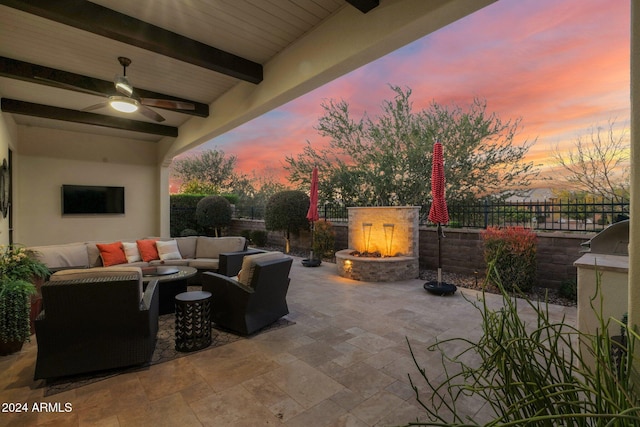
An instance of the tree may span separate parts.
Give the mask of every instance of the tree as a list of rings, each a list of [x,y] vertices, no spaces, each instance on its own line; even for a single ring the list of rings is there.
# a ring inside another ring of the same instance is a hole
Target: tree
[[[174,175],[183,181],[183,186],[187,185],[191,188],[204,189],[208,193],[212,193],[229,192],[237,178],[234,172],[237,160],[235,156],[226,156],[222,150],[206,150],[196,156],[175,160],[172,165]]]
[[[265,229],[272,231],[283,231],[285,235],[286,244],[285,251],[287,254],[290,249],[290,233],[296,234],[310,226],[306,216],[309,206],[309,197],[304,192],[297,190],[287,190],[275,194],[269,200],[266,206],[265,215]]]
[[[552,155],[556,163],[563,171],[559,178],[576,191],[582,191],[591,195],[620,201],[625,198],[629,199],[629,170],[630,148],[628,138],[628,132],[626,128],[616,133],[615,120],[610,120],[606,129],[600,126],[593,127],[585,134],[577,136],[573,143],[573,148],[567,152],[563,152],[557,144]]]
[[[433,102],[428,109],[414,112],[410,100],[411,90],[392,86],[395,97],[382,103],[382,115],[372,120],[366,113],[360,118],[354,118],[346,101],[329,101],[322,104],[323,114],[316,128],[321,136],[329,138],[328,146],[315,149],[308,140],[302,154],[285,159],[290,182],[308,187],[312,168],[317,165],[321,177],[320,192],[328,201],[338,201],[350,205],[424,205],[430,198],[431,153],[434,141],[440,140],[444,147],[447,198],[460,200],[503,191],[503,197],[507,197],[528,186],[538,172],[532,162],[524,162],[523,158],[535,141],[515,146],[513,140],[519,129],[521,119],[503,122],[495,113],[487,113],[485,101],[475,99],[466,111],[457,106],[445,107]]]
[[[197,203],[195,215],[197,223],[202,227],[206,229],[213,229],[214,234],[217,238],[220,235],[219,230],[230,225],[232,218],[232,211],[231,206],[228,200],[221,196],[206,196]]]

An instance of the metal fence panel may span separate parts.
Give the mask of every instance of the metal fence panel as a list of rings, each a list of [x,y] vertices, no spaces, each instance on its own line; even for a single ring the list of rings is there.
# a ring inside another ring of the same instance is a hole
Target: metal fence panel
[[[552,199],[550,200],[513,202],[482,200],[460,203],[450,202],[448,206],[450,217],[449,227],[486,228],[490,226],[522,226],[540,230],[589,231],[601,231],[609,224],[628,218],[629,210],[629,200],[618,201],[606,199],[590,200],[570,200]],[[334,222],[348,222],[348,210],[345,206],[326,204],[319,210],[321,218]],[[264,219],[264,206],[235,207],[234,218],[255,219]],[[420,215],[421,225],[431,225],[427,219],[430,206],[426,205],[421,208]]]

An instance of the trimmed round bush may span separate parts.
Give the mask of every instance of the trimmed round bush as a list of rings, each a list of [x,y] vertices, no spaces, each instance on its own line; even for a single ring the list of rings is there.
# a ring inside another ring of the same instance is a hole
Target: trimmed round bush
[[[228,200],[221,196],[206,196],[197,203],[195,215],[197,223],[206,230],[213,230],[213,231],[217,237],[219,234],[219,230],[230,225],[232,217],[232,209]]]
[[[309,227],[309,222],[306,218],[310,199],[304,192],[297,190],[288,190],[274,194],[267,203],[265,211],[265,226],[268,231],[284,231],[287,246],[285,252],[289,252],[289,241],[291,233],[298,234],[300,231]]]

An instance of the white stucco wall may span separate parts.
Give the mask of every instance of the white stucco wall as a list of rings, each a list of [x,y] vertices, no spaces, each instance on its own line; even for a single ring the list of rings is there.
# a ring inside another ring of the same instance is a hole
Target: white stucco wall
[[[30,246],[92,240],[114,240],[159,235],[159,176],[157,162],[157,148],[155,143],[58,130],[19,126],[18,131],[19,148],[14,173],[17,182],[14,193],[14,242]],[[125,186],[125,215],[61,215],[61,188],[62,184]]]
[[[10,115],[0,112],[0,165],[4,159],[8,159],[8,154],[10,147],[12,150],[16,146],[17,134],[17,127],[13,119]],[[0,214],[0,245],[7,245],[9,242],[9,222],[8,218],[4,218]]]

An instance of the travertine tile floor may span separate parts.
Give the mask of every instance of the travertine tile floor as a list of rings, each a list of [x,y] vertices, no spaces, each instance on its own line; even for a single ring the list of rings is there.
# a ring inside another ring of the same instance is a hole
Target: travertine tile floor
[[[417,379],[418,371],[408,351],[407,338],[412,344],[423,367],[438,369],[439,354],[426,352],[427,344],[448,337],[476,337],[480,334],[478,313],[461,294],[475,301],[478,293],[464,289],[450,297],[433,296],[424,291],[420,280],[386,283],[358,282],[337,277],[334,264],[324,263],[318,268],[306,268],[295,258],[288,301],[294,325],[131,373],[121,375],[80,388],[45,398],[40,383],[32,380],[36,353],[36,341],[26,344],[20,353],[0,358],[0,401],[7,410],[9,403],[27,403],[30,410],[34,402],[71,403],[71,412],[47,413],[0,413],[0,425],[5,426],[282,426],[348,426],[352,427],[400,425],[426,417],[409,385],[408,374]],[[550,305],[551,316],[575,324],[576,309]],[[470,402],[463,407],[471,414],[488,410],[477,403]],[[497,295],[487,295],[487,300],[495,307],[502,301]],[[523,316],[532,316],[531,311],[524,310]]]

